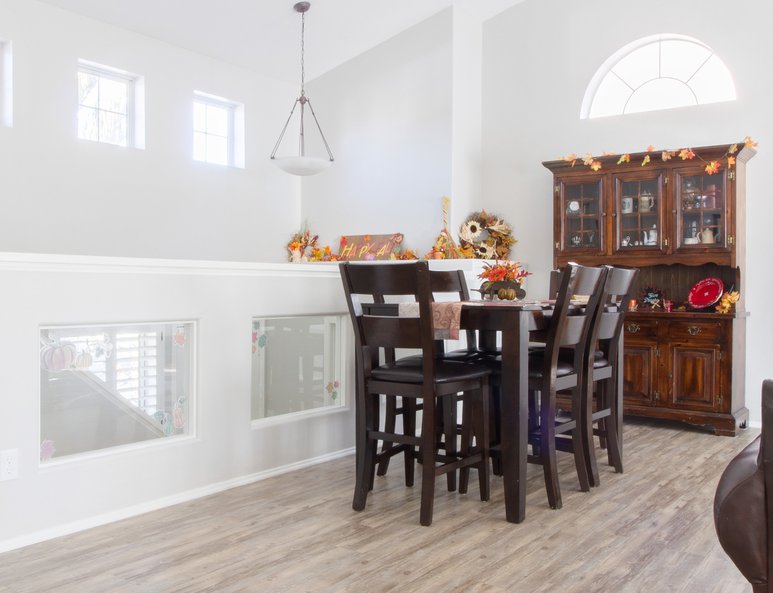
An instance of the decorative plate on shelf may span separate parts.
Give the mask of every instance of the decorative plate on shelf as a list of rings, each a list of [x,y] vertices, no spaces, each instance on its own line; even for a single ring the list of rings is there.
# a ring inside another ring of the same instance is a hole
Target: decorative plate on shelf
[[[697,309],[709,307],[718,302],[722,295],[724,290],[724,284],[721,279],[714,277],[708,277],[696,283],[689,292],[687,301],[690,306]]]
[[[578,201],[574,200],[573,200],[568,203],[568,212],[571,213],[579,213],[580,209],[580,205]]]

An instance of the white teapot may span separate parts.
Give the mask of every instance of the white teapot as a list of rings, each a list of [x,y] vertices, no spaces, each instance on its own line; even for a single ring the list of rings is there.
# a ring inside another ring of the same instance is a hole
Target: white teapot
[[[706,244],[711,244],[715,243],[715,239],[713,231],[709,228],[705,228],[700,234],[700,239],[701,243]]]
[[[657,230],[654,224],[651,230],[647,231],[642,231],[643,239],[643,245],[657,245]]]

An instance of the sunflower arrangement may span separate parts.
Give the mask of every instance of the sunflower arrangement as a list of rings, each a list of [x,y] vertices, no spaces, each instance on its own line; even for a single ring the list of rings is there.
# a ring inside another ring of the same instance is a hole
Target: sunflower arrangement
[[[480,259],[506,259],[510,256],[511,247],[516,241],[511,235],[511,228],[509,224],[497,216],[483,210],[470,215],[460,228],[459,235],[461,251],[468,257],[472,257]]]

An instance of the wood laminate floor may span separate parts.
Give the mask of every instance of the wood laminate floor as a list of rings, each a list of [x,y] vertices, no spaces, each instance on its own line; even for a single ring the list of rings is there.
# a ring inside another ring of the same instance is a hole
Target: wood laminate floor
[[[616,474],[604,463],[601,467],[602,485],[589,493],[579,492],[570,455],[561,454],[562,510],[548,509],[540,466],[529,466],[526,522],[516,525],[505,522],[501,478],[493,478],[492,501],[480,503],[474,471],[469,494],[446,493],[444,477],[438,479],[433,526],[418,525],[419,487],[404,488],[401,462],[393,464],[387,477],[378,479],[364,512],[352,512],[353,456],[266,480],[212,496],[0,555],[0,593],[297,593],[301,592],[402,593],[554,593],[747,593],[752,590],[720,548],[713,529],[712,502],[717,480],[728,461],[756,436],[757,431],[746,430],[737,438],[719,437],[681,426],[634,420],[625,424],[626,474]]]

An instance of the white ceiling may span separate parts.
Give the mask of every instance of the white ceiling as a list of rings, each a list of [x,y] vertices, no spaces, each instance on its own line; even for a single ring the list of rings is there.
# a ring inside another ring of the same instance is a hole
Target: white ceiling
[[[293,8],[296,0],[43,0],[49,4],[127,29],[276,78],[292,81],[300,80],[300,39],[301,17]],[[320,75],[451,5],[457,5],[465,15],[483,21],[523,0],[392,0],[377,2],[370,0],[311,0],[312,6],[306,16],[306,80]]]

